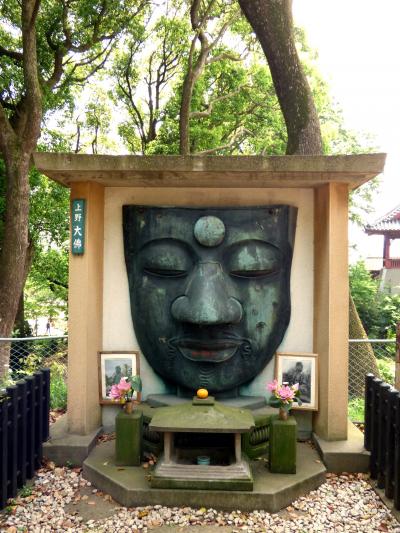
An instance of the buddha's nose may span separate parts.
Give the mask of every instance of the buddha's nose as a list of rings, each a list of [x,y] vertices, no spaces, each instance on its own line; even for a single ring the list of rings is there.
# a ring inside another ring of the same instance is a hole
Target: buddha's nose
[[[209,325],[238,323],[241,319],[243,314],[243,310],[240,302],[229,294],[229,282],[223,272],[220,264],[215,262],[204,262],[197,265],[187,284],[185,294],[177,298],[173,303],[171,309],[172,315],[177,320],[202,325]]]

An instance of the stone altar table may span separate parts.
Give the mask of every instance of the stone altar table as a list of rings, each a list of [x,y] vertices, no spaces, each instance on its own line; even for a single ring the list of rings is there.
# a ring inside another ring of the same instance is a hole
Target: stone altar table
[[[254,427],[254,419],[249,410],[232,408],[215,401],[212,397],[201,399],[194,397],[192,402],[158,409],[150,424],[149,430],[164,433],[164,454],[159,461],[151,481],[152,488],[168,488],[234,490],[253,490],[253,477],[247,460],[242,456],[241,443],[241,434],[248,432]],[[196,458],[205,455],[210,456],[210,465],[196,464]]]

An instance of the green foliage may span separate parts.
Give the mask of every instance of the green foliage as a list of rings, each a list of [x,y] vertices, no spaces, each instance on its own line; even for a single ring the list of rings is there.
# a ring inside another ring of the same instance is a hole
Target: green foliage
[[[392,295],[379,291],[379,282],[373,279],[362,260],[353,265],[350,265],[349,270],[350,290],[360,317],[369,338],[376,338],[381,339],[392,338],[395,336],[396,326],[400,321],[400,295]]]
[[[33,491],[32,492],[32,487],[27,485],[24,485],[18,492],[18,496],[21,498],[25,498],[31,496]]]
[[[30,197],[29,238],[33,245],[33,260],[31,270],[26,283],[25,298],[25,304],[26,318],[36,318],[40,316],[56,316],[61,312],[66,312],[66,308],[68,285],[68,246],[69,224],[68,218],[69,202],[69,190],[40,174],[34,167],[30,173]],[[5,201],[5,186],[6,180],[3,162],[0,158],[0,250],[2,241],[2,222],[4,217]]]
[[[65,365],[56,361],[51,364],[50,369],[51,374],[50,381],[50,403],[51,409],[66,409],[67,405],[67,392],[66,373],[66,369]]]
[[[350,265],[349,270],[350,291],[352,296],[360,318],[369,337],[374,337],[375,326],[378,320],[379,310],[377,309],[378,291],[378,282],[372,278],[363,261],[360,261],[353,265]]]
[[[400,295],[396,294],[397,295],[384,294],[381,301],[380,310],[380,329],[386,333],[387,338],[394,338],[396,334],[396,326],[400,321]]]
[[[395,362],[394,358],[386,357],[377,358],[377,364],[379,371],[381,379],[387,383],[394,385],[395,375]]]
[[[57,0],[41,1],[35,26],[36,30],[38,67],[44,100],[44,111],[59,109],[65,105],[73,106],[71,89],[75,84],[85,82],[91,74],[102,68],[116,42],[125,32],[136,37],[142,30],[144,10],[139,0],[84,0],[65,2]],[[0,56],[1,87],[1,98],[11,110],[23,96],[25,91],[22,62],[5,54]],[[0,40],[4,48],[17,52],[22,51],[21,30],[21,8],[19,0],[0,0]],[[144,6],[148,7],[148,2],[143,2]]]
[[[351,421],[356,422],[363,422],[365,418],[365,409],[364,398],[354,398],[349,401],[348,406],[348,416]]]
[[[171,88],[178,75],[182,75],[182,69],[188,55],[190,28],[187,13],[187,7],[184,2],[175,1],[158,10],[159,16],[152,14],[146,25],[146,31],[137,39],[129,39],[125,47],[121,47],[116,53],[111,74],[116,82],[114,91],[110,91],[110,96],[116,105],[123,105],[128,119],[122,121],[119,125],[119,133],[128,149],[134,153],[148,153],[152,142],[157,137],[157,129],[164,119],[165,107],[171,95]]]
[[[190,152],[221,155],[238,154],[255,154],[268,155],[285,153],[287,138],[285,125],[275,92],[270,72],[261,49],[244,17],[238,12],[230,24],[225,38],[213,49],[202,73],[195,84],[191,103],[190,134]],[[189,48],[193,33],[189,24],[189,13],[182,7],[182,2],[172,2],[170,10],[165,12],[144,35],[140,46],[130,43],[118,52],[113,68],[113,74],[118,80],[113,99],[126,108],[129,117],[119,125],[119,133],[130,152],[152,154],[177,154],[179,150],[179,119],[183,80],[188,67]],[[326,153],[353,153],[370,151],[370,143],[344,128],[342,113],[332,101],[328,87],[316,67],[317,54],[308,46],[303,30],[296,28],[295,34],[298,48],[312,91],[320,119]],[[168,33],[168,54],[178,53],[178,57],[162,87],[162,99],[156,112],[156,128],[153,136],[148,136],[150,114],[149,103],[155,93],[147,90],[143,80],[154,79],[151,68],[159,65],[160,56],[154,57],[154,47],[163,52],[164,37]],[[215,36],[217,27],[233,13],[235,8],[233,4],[216,2],[209,19],[212,23],[202,26],[210,42]],[[356,219],[360,218],[359,208],[372,192],[368,189],[353,199],[352,216]]]
[[[23,357],[21,361],[20,368],[16,373],[21,375],[21,377],[28,375],[31,375],[39,369],[41,365],[43,358],[40,353],[32,351],[29,355]]]

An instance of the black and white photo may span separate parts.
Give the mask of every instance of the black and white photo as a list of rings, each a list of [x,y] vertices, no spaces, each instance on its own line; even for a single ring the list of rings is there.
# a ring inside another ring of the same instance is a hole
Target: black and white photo
[[[118,384],[123,377],[130,378],[135,375],[139,375],[139,352],[99,352],[99,375],[100,403],[114,403],[110,397],[110,391],[113,384]]]
[[[291,353],[277,353],[276,358],[276,378],[280,384],[286,383],[291,386],[297,384],[299,385],[300,397],[302,404],[300,409],[305,409],[316,410],[318,397],[317,392],[317,355],[302,353],[297,354]]]

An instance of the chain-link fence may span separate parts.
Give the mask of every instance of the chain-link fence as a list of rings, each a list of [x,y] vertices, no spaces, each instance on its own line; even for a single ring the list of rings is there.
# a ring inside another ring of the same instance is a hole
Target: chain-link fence
[[[365,377],[367,373],[372,373],[377,376],[379,376],[386,382],[393,385],[394,381],[396,343],[396,339],[349,339],[349,394],[350,398],[361,398],[364,396],[365,382]]]
[[[42,367],[51,367],[55,364],[66,371],[68,338],[67,336],[61,336],[55,337],[46,336],[42,337],[14,338],[0,338],[0,349],[3,361],[8,361],[8,367],[1,369],[1,375],[5,375],[14,380],[18,379],[25,375],[30,374]]]
[[[16,380],[27,374],[31,374],[41,367],[48,367],[52,369],[53,382],[58,382],[65,385],[67,378],[67,358],[68,336],[53,337],[45,336],[43,337],[17,338],[8,339],[0,338],[0,352],[6,353],[9,367],[1,370],[0,375]],[[395,339],[349,339],[349,398],[364,398],[365,377],[366,373],[372,373],[390,384],[394,384],[396,344]]]

